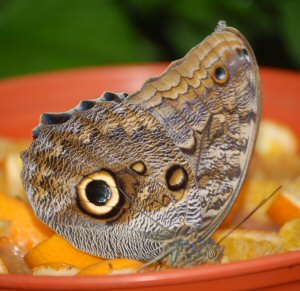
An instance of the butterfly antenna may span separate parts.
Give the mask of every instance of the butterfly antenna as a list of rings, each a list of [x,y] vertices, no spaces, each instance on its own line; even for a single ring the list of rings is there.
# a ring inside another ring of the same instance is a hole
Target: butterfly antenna
[[[232,229],[226,234],[218,241],[216,242],[219,244],[224,240],[233,232],[237,229],[247,220],[259,209],[268,201],[283,187],[281,185],[275,189],[270,195],[262,200],[247,216],[241,221]]]

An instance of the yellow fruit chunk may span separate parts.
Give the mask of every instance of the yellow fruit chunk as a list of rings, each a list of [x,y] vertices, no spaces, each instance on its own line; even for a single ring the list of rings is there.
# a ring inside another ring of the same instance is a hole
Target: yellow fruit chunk
[[[0,176],[1,174],[0,190],[12,196],[18,197],[26,201],[27,199],[26,194],[24,190],[21,178],[22,162],[20,157],[20,153],[28,147],[29,141],[21,141],[17,142],[9,140],[4,139],[0,139]]]
[[[292,219],[300,218],[300,179],[297,179],[295,182],[282,188],[267,211],[268,216],[272,219],[272,221],[279,225],[282,225]]]
[[[288,250],[296,250],[300,249],[300,218],[289,221],[280,228],[280,235],[282,238],[284,242],[285,248]]]
[[[116,274],[124,274],[133,273],[137,272],[139,268],[143,266],[144,263],[139,261],[128,259],[115,259],[111,260],[106,260],[96,264],[88,267],[84,269],[77,274],[80,276],[92,276],[97,275]]]
[[[17,153],[11,153],[6,156],[4,163],[4,170],[5,176],[4,174],[6,190],[11,196],[19,197],[24,200],[27,201],[26,193],[25,192],[21,178],[22,165],[22,161],[20,157],[20,152],[15,152]]]
[[[8,271],[4,263],[0,257],[0,274],[8,274]]]
[[[279,156],[293,155],[297,153],[298,143],[297,138],[290,128],[273,121],[265,120],[262,121],[260,126],[258,138],[256,144],[256,153],[261,156]]]
[[[7,220],[11,221],[11,232],[9,238],[12,242],[22,248],[29,249],[33,247],[42,241],[48,238],[53,232],[53,231],[37,219],[29,205],[22,201],[16,198],[0,193],[0,220]]]
[[[7,237],[0,237],[0,256],[6,267],[9,273],[17,273],[21,274],[30,273],[30,271],[23,259],[24,254],[24,250],[13,244],[12,243]]]
[[[7,220],[0,220],[0,237],[9,237],[11,233],[11,221]]]
[[[82,269],[99,262],[103,260],[102,258],[90,255],[86,253],[80,251],[75,248],[67,241],[60,236],[55,234],[48,239],[42,242],[37,246],[29,251],[25,256],[24,259],[27,264],[30,268],[33,268],[40,265],[44,265],[52,263],[62,263],[74,266],[80,269]]]
[[[300,158],[298,154],[299,145],[297,136],[287,127],[271,121],[263,121],[261,124],[257,141],[255,151],[256,154],[254,158],[258,164],[256,168],[263,176],[276,180],[279,185],[287,178],[296,178],[300,171]]]
[[[275,254],[280,253],[284,251],[283,241],[277,233],[273,232],[262,231],[248,230],[236,230],[227,237],[227,238],[222,241],[221,244],[224,249],[224,257],[222,262],[231,262],[243,260],[248,259],[252,259]],[[216,241],[220,240],[225,235],[230,231],[228,229],[218,231],[213,235]]]
[[[51,264],[36,266],[38,267],[33,268],[32,273],[33,275],[44,276],[73,276],[77,274],[80,270],[77,267],[61,263],[49,263]]]

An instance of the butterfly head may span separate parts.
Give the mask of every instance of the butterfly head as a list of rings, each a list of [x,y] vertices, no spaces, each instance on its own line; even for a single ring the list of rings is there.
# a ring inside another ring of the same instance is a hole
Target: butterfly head
[[[223,249],[221,246],[211,239],[209,239],[204,246],[203,250],[205,261],[204,259],[204,263],[209,264],[221,262],[220,261],[223,255]]]
[[[170,243],[166,249],[166,260],[169,265],[180,266],[184,267],[189,266],[195,265],[195,263],[200,264],[211,264],[220,263],[221,259],[223,255],[223,247],[210,238],[205,241],[197,232],[193,232],[192,234],[188,236],[180,237]]]

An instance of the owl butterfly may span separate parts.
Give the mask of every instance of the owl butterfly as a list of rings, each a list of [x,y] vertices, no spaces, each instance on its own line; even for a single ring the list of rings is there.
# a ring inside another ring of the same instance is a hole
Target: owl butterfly
[[[224,219],[236,199],[246,175],[255,142],[261,109],[261,89],[258,68],[253,52],[247,41],[236,29],[229,27],[223,22],[219,22],[215,32],[194,48],[183,58],[172,63],[162,75],[146,81],[140,90],[130,95],[126,94],[105,93],[98,99],[82,102],[72,110],[62,113],[47,113],[42,115],[39,126],[33,130],[35,139],[29,149],[22,154],[24,163],[23,180],[32,207],[38,217],[80,250],[88,253],[106,258],[124,257],[153,262],[163,260],[174,266],[187,266],[218,261],[222,255],[222,248],[210,237]]]

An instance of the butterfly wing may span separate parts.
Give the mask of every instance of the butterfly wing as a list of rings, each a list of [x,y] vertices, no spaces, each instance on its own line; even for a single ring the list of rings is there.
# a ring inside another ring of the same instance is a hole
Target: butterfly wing
[[[57,116],[45,115],[36,131],[36,139],[28,150],[23,153],[24,168],[23,179],[33,209],[43,221],[81,250],[107,258],[121,256],[144,260],[154,258],[164,251],[163,239],[172,239],[186,226],[194,228],[206,239],[222,221],[235,199],[246,174],[256,135],[260,110],[260,84],[256,62],[250,46],[236,30],[229,28],[219,28],[184,58],[172,64],[162,76],[147,81],[140,91],[127,97],[117,96],[91,103],[86,102],[65,114]],[[92,207],[86,191],[92,182],[99,182],[99,176],[108,178],[112,196],[115,204],[107,206],[97,202]]]
[[[30,203],[38,217],[80,250],[96,255],[108,258],[120,256],[143,260],[149,260],[163,252],[163,243],[160,239],[164,234],[169,237],[175,236],[176,229],[186,223],[187,195],[193,203],[193,209],[200,209],[199,191],[191,169],[182,153],[166,135],[164,130],[155,118],[136,105],[122,102],[106,102],[101,99],[93,104],[84,103],[69,112],[68,121],[65,114],[47,114],[42,116],[38,131],[38,135],[29,149],[22,154],[24,164],[23,179]],[[185,174],[182,186],[171,191],[167,185],[166,177],[174,165],[179,164]],[[99,189],[111,197],[106,201],[98,199],[105,199]],[[201,221],[201,212],[197,212],[197,219],[193,215],[193,220]]]
[[[220,23],[215,32],[194,48],[182,59],[172,63],[162,75],[148,80],[139,91],[129,96],[127,100],[142,107],[153,115],[164,128],[168,135],[185,155],[194,172],[200,193],[202,215],[203,219],[198,231],[202,234],[204,239],[208,238],[220,224],[229,211],[239,192],[246,175],[254,146],[260,117],[261,105],[261,87],[258,69],[254,54],[247,40],[236,30],[225,26],[224,23]]]

